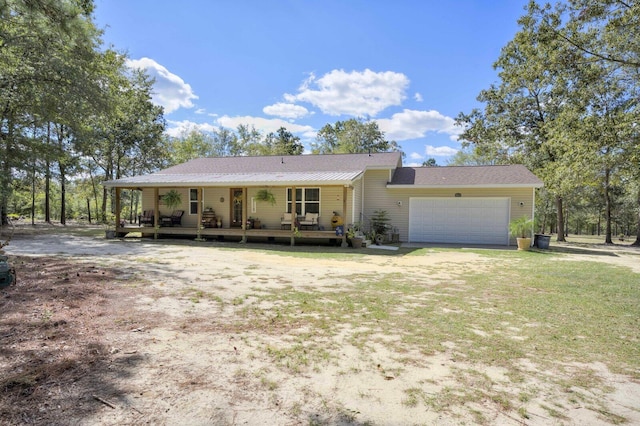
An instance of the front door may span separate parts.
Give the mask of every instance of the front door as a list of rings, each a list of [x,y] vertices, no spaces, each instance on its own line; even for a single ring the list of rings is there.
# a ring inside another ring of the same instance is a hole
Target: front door
[[[230,215],[231,221],[230,226],[233,227],[238,227],[238,228],[242,226],[243,198],[243,188],[232,188],[230,191],[231,207],[230,205],[231,210]]]

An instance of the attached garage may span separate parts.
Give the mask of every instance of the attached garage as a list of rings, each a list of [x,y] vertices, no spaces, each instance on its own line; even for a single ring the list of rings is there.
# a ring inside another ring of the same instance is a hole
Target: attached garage
[[[522,216],[534,218],[536,189],[542,187],[542,182],[523,165],[500,165],[492,166],[403,167],[396,169],[392,177],[385,185],[387,191],[372,191],[373,182],[366,182],[365,187],[374,194],[372,211],[365,211],[365,215],[372,215],[375,209],[387,209],[390,213],[391,222],[397,227],[402,241],[417,243],[439,243],[489,245],[508,245],[515,242],[509,234],[509,220]]]
[[[432,198],[427,197],[423,198],[409,198],[409,242],[457,243],[466,244],[482,244],[509,245],[508,227],[510,211],[510,198]]]

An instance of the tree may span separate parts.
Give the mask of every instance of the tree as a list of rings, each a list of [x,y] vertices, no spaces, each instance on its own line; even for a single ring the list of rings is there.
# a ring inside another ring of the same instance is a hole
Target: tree
[[[79,106],[92,97],[87,94],[96,92],[97,83],[88,78],[98,42],[99,32],[91,22],[90,15],[93,10],[93,2],[76,0],[45,0],[38,2],[23,0],[7,0],[0,3],[0,146],[3,153],[0,157],[0,214],[3,224],[6,220],[7,206],[12,186],[13,172],[32,168],[32,162],[27,153],[40,152],[35,145],[40,145],[41,138],[27,138],[27,133],[37,127],[52,122],[63,110],[68,118],[83,111]],[[67,101],[63,108],[62,101]]]
[[[558,240],[564,240],[564,201],[571,193],[577,206],[587,205],[574,197],[586,186],[601,188],[606,225],[605,242],[612,243],[611,233],[616,200],[624,195],[619,192],[621,178],[637,158],[637,124],[639,120],[638,101],[640,36],[639,31],[640,9],[637,4],[610,0],[571,0],[554,6],[546,5],[542,7],[531,1],[524,16],[519,21],[521,29],[505,47],[495,65],[499,71],[500,83],[481,93],[478,99],[486,104],[484,109],[458,115],[458,124],[466,127],[461,139],[484,153],[513,162],[523,162],[544,180],[546,190],[555,196]],[[638,180],[640,172],[629,175]]]
[[[448,160],[447,165],[452,166],[467,166],[490,165],[500,164],[500,159],[498,158],[481,153],[479,145],[471,145],[457,151],[455,155]]]
[[[264,145],[268,148],[268,155],[302,155],[304,148],[300,141],[299,137],[295,136],[284,127],[280,127],[276,134],[272,133],[267,135]]]
[[[180,164],[199,157],[212,157],[217,155],[216,143],[214,137],[207,133],[193,129],[176,138],[170,138],[168,142],[171,148],[171,156],[170,165]]]
[[[435,159],[434,158],[430,158],[422,162],[422,167],[437,167],[438,165]]]
[[[128,69],[125,65],[125,57],[109,49],[102,57],[103,79],[104,96],[107,101],[108,108],[96,112],[84,125],[83,133],[79,139],[78,148],[82,154],[91,159],[103,173],[101,179],[110,180],[151,171],[167,165],[168,151],[165,140],[162,136],[165,126],[162,108],[151,103],[152,82],[147,75],[140,71]],[[108,190],[104,186],[102,195],[101,214],[104,221],[107,217]]]
[[[333,125],[327,124],[318,132],[316,140],[312,150],[313,154],[346,153],[356,153],[379,152],[400,151],[400,146],[394,141],[387,141],[384,137],[384,133],[379,128],[377,122],[373,121],[364,121],[356,119],[350,119],[346,121],[338,121]]]
[[[549,15],[549,5],[541,18],[540,10],[535,3],[530,2],[527,14],[519,20],[521,29],[503,49],[494,67],[499,70],[500,83],[482,91],[477,99],[485,104],[484,110],[475,109],[469,114],[460,114],[455,121],[465,129],[460,138],[467,145],[472,142],[483,155],[489,153],[501,162],[523,163],[539,175],[545,177],[546,189],[555,195],[557,214],[558,241],[564,241],[563,196],[568,192],[568,181],[557,178],[564,175],[557,167],[564,151],[555,149],[558,145],[552,144],[548,132],[549,125],[555,121],[567,98],[567,77],[554,64],[558,57],[571,58],[570,54],[556,38],[548,37],[549,32],[540,32],[541,24],[555,28],[561,25],[557,15]]]

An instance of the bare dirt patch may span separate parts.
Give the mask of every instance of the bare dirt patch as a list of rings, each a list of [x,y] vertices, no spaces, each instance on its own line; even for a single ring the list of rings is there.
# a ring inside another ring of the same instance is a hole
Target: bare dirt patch
[[[607,424],[640,422],[639,400],[640,384],[630,376],[611,373],[604,364],[560,365],[552,371],[541,368],[535,359],[520,359],[517,374],[499,365],[481,365],[467,361],[459,343],[442,338],[437,351],[428,352],[388,329],[394,317],[374,310],[387,302],[375,299],[391,292],[382,285],[390,276],[414,286],[396,294],[405,301],[393,311],[402,316],[410,309],[432,309],[451,318],[461,314],[460,308],[447,308],[446,299],[463,291],[465,273],[489,271],[495,260],[474,252],[433,252],[427,256],[370,254],[327,259],[284,256],[265,247],[258,250],[231,244],[195,244],[191,242],[112,241],[75,237],[60,246],[55,237],[17,237],[8,251],[18,271],[18,285],[2,291],[0,331],[0,418],[9,424],[260,424],[283,425],[306,424],[383,425],[410,424]],[[380,291],[362,294],[367,300],[357,300],[359,283],[371,281],[381,286]],[[562,388],[560,378],[568,378],[583,377],[584,386]],[[470,330],[479,339],[491,340],[494,330]],[[325,302],[334,317],[310,306]],[[504,327],[518,337],[523,329]],[[284,293],[300,299],[285,300],[277,295]],[[430,333],[430,324],[422,324],[425,336]]]

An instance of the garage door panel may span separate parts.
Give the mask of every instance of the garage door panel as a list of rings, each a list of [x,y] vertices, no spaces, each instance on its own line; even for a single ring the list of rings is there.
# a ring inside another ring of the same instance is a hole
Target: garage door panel
[[[410,198],[409,225],[409,241],[418,242],[460,243],[481,244],[508,244],[508,225],[510,200],[506,198]]]

